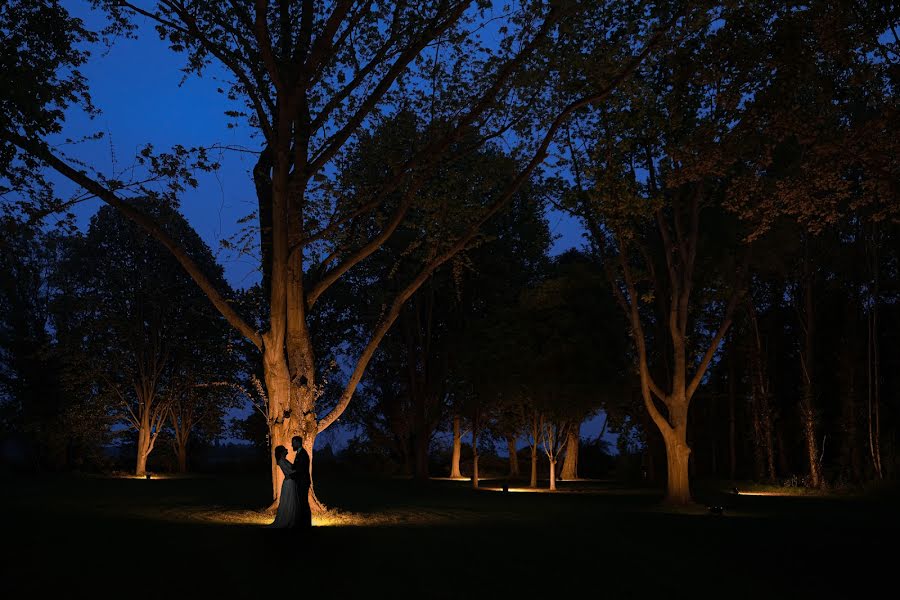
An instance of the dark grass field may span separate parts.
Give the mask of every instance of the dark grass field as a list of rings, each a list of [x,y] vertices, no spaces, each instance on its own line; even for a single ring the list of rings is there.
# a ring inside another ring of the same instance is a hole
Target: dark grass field
[[[267,480],[232,476],[146,480],[74,477],[3,478],[3,588],[7,599],[49,593],[78,597],[233,598],[584,598],[832,598],[895,597],[900,540],[895,498],[734,496],[713,491],[696,494],[703,504],[725,504],[725,515],[715,516],[701,506],[692,510],[670,511],[659,505],[659,495],[606,482],[567,483],[558,494],[471,490],[469,482],[325,479],[317,481],[319,497],[342,513],[316,527],[307,539],[261,527],[266,518],[251,511],[267,504]]]

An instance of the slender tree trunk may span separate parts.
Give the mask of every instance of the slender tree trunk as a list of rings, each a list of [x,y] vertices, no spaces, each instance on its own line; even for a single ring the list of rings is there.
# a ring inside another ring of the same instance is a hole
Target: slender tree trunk
[[[535,412],[533,416],[532,431],[531,460],[531,465],[530,488],[537,488],[537,472],[538,432],[538,418]]]
[[[429,477],[429,453],[428,453],[430,438],[430,432],[427,436],[424,430],[420,430],[415,433],[413,437],[414,469],[414,479],[426,481]]]
[[[821,478],[816,426],[816,417],[813,382],[814,378],[814,355],[815,323],[813,295],[813,276],[811,270],[808,241],[804,259],[804,334],[803,347],[801,351],[802,385],[800,412],[802,429],[805,440],[809,470],[810,485],[815,488],[820,487],[823,483]]]
[[[556,491],[557,487],[556,486],[556,467],[557,463],[556,459],[550,459],[550,485],[549,489],[552,491]]]
[[[519,467],[516,444],[516,437],[511,435],[507,437],[507,441],[509,456],[509,478],[519,478]]]
[[[880,437],[880,399],[878,339],[877,298],[875,304],[871,310],[868,321],[868,336],[867,369],[868,373],[867,418],[868,447],[875,474],[878,479],[883,479],[884,475],[882,464]]]
[[[791,466],[791,462],[789,459],[785,439],[785,423],[780,418],[776,423],[774,430],[775,434],[775,442],[778,455],[778,460],[781,474],[790,474],[792,471]]]
[[[736,479],[736,385],[735,379],[736,373],[735,364],[734,337],[732,334],[728,342],[728,371],[727,375],[728,383],[728,431],[729,461],[729,477],[732,481]]]
[[[857,328],[858,302],[854,293],[845,304],[844,334],[839,367],[841,383],[840,393],[842,413],[841,417],[842,425],[842,443],[841,456],[844,473],[854,482],[862,482],[862,464],[859,440],[858,422],[857,377],[856,353],[858,336]],[[857,289],[858,285],[854,282],[853,289]]]
[[[751,349],[751,393],[752,419],[754,431],[754,443],[756,474],[758,480],[774,481],[776,477],[773,438],[772,412],[770,398],[770,383],[766,356],[763,351],[763,345],[755,309],[751,300],[748,306],[749,310],[752,340]]]
[[[580,422],[568,428],[564,461],[560,475],[560,479],[568,481],[578,479],[578,460],[580,437],[581,424]]]
[[[472,441],[473,463],[472,485],[474,489],[479,487],[479,476],[478,465],[479,457],[477,443],[479,420],[478,409],[475,408],[472,423]]]
[[[460,415],[454,415],[453,420],[453,444],[451,460],[451,466],[450,477],[456,479],[461,479],[463,477],[460,471],[461,446]]]
[[[761,412],[758,386],[754,384],[752,388],[753,392],[748,399],[748,403],[750,408],[751,425],[753,444],[754,470],[755,476],[758,481],[762,481],[765,477],[764,440],[761,416]]]

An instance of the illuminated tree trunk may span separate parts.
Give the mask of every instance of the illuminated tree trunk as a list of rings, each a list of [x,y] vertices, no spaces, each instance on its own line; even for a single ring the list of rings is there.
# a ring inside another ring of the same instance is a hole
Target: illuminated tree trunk
[[[453,416],[453,441],[450,476],[452,478],[463,478],[460,469],[461,447],[461,438],[460,417],[458,414]]]
[[[310,478],[309,503],[314,515],[326,509],[317,498],[314,487],[313,468],[315,438],[318,432],[315,411],[315,386],[310,359],[302,360],[298,357],[297,364],[306,364],[308,369],[301,369],[297,375],[290,377],[284,354],[276,350],[264,354],[264,372],[269,404],[269,412],[271,451],[271,471],[273,487],[273,502],[269,509],[276,510],[279,501],[283,475],[275,463],[274,450],[279,445],[283,446],[289,451],[288,458],[292,462],[295,458],[290,439],[298,435],[303,438],[303,446],[310,457]],[[297,383],[292,386],[292,380]]]
[[[668,479],[667,486],[667,502],[678,505],[688,504],[692,501],[689,482],[689,457],[691,451],[686,442],[686,426],[679,426],[663,434],[664,441],[666,446]]]
[[[142,419],[140,428],[138,432],[136,466],[135,474],[138,476],[145,476],[148,457],[152,451],[154,439],[150,428],[149,415]]]
[[[135,386],[138,399],[135,416],[137,420],[132,420],[132,425],[137,429],[138,435],[136,451],[136,462],[135,475],[140,476],[146,476],[146,468],[148,459],[153,450],[159,433],[166,408],[155,395],[152,384],[146,380]]]
[[[578,459],[581,423],[577,423],[568,428],[565,456],[560,477],[563,480],[576,480],[578,477]]]
[[[519,477],[519,467],[516,444],[516,437],[511,435],[507,437],[507,441],[509,457],[509,478],[515,478]]]
[[[556,469],[557,461],[554,459],[550,459],[550,475],[549,473],[550,480],[550,484],[549,489],[552,491],[556,491],[557,487],[556,486]]]

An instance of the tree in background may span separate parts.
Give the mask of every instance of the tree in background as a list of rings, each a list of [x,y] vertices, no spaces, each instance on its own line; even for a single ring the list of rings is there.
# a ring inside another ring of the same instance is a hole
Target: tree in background
[[[0,401],[2,436],[22,448],[23,457],[39,468],[91,468],[102,464],[101,447],[107,441],[108,427],[104,414],[83,395],[70,393],[67,388],[73,375],[66,367],[66,356],[59,348],[52,306],[57,292],[54,281],[58,268],[58,247],[64,242],[69,222],[64,220],[60,227],[45,232],[43,223],[15,211],[4,211],[0,217],[0,305]]]
[[[66,240],[64,268],[60,268],[59,299],[56,306],[59,337],[73,366],[87,376],[89,389],[136,433],[136,475],[146,474],[147,460],[173,411],[184,415],[187,390],[201,378],[221,379],[227,362],[225,325],[169,253],[118,212],[109,207],[101,209],[93,218],[86,234]],[[208,277],[225,287],[221,269],[215,262],[209,250],[179,214],[164,204],[147,200],[136,204],[166,227],[167,234],[178,240]]]
[[[574,124],[568,154],[573,171],[574,191],[567,200],[569,207],[583,219],[608,273],[613,292],[626,317],[634,344],[644,406],[662,436],[666,451],[669,503],[690,503],[688,425],[688,409],[731,324],[742,286],[741,234],[722,206],[732,184],[728,169],[735,156],[728,153],[731,129],[747,115],[739,102],[754,71],[731,73],[722,59],[746,41],[742,20],[755,16],[742,13],[743,7],[723,8],[720,27],[698,31],[642,67],[640,74],[618,92],[619,107],[594,112],[587,121]]]

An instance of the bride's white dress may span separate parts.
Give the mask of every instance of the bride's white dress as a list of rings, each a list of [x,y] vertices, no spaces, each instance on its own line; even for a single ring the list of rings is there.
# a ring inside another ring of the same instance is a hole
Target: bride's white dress
[[[297,483],[291,476],[294,472],[293,465],[285,458],[281,458],[277,464],[281,469],[285,477],[281,489],[280,500],[275,519],[268,527],[275,528],[293,528],[296,524],[299,505]]]

